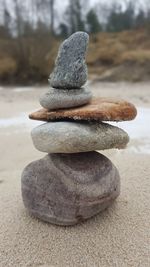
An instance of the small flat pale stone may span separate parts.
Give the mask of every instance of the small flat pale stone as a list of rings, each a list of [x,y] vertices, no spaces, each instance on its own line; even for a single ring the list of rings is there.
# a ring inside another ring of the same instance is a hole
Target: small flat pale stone
[[[21,184],[23,201],[30,214],[44,221],[55,224],[62,225],[73,225],[85,220],[95,215],[110,206],[120,193],[120,179],[119,174],[116,168],[108,158],[96,152],[87,152],[89,153],[69,154],[54,154],[48,155],[42,159],[36,161],[29,164],[23,171]]]
[[[129,140],[128,134],[120,128],[108,124],[102,123],[90,122],[50,122],[39,126],[33,129],[31,133],[33,142],[36,149],[43,152],[52,153],[74,153],[90,151],[97,150],[103,150],[107,149],[116,148],[120,149],[125,147]]]
[[[51,88],[48,92],[40,97],[40,102],[41,106],[49,110],[51,110],[63,108],[67,108],[81,106],[90,102],[92,98],[92,93],[86,89],[85,88],[68,90],[65,89],[65,90]]]
[[[87,79],[87,67],[85,61],[85,57],[89,40],[89,37],[87,33],[83,32],[76,32],[63,42],[59,49],[57,58],[55,63],[55,67],[54,70],[50,76],[49,80],[51,87],[58,88],[72,89],[81,87],[86,83]]]
[[[62,120],[87,120],[92,121],[90,120],[107,121],[125,121],[132,120],[136,117],[137,113],[137,111],[134,105],[126,101],[114,98],[102,98],[98,97],[100,98],[93,98],[91,102],[88,104],[81,107],[72,108],[68,109],[64,109],[53,111],[49,111],[46,109],[42,109],[31,114],[29,116],[30,119],[45,121]]]

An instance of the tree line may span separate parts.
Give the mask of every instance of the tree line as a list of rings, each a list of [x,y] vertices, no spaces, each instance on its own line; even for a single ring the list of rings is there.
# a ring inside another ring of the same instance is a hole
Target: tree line
[[[127,2],[124,0],[125,5],[119,4],[114,1],[111,5],[102,4],[98,4],[91,8],[88,7],[88,0],[68,0],[68,4],[60,19],[60,15],[57,11],[57,0],[30,0],[26,1],[16,0],[12,0],[8,2],[5,0],[0,0],[1,13],[0,32],[0,37],[13,37],[11,38],[26,36],[33,36],[37,34],[44,35],[50,34],[55,37],[59,37],[64,38],[77,31],[85,31],[91,34],[93,34],[104,31],[109,32],[116,32],[138,28],[143,27],[150,28],[150,6],[148,1],[147,4],[146,10],[138,5],[138,1],[131,1]]]

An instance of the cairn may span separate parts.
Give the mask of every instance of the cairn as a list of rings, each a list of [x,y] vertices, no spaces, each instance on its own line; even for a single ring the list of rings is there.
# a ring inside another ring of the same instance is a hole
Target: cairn
[[[44,108],[29,115],[30,119],[45,121],[47,122],[33,129],[31,134],[34,146],[40,151],[48,153],[45,157],[29,164],[24,170],[22,176],[22,195],[24,204],[30,214],[48,222],[60,225],[72,225],[89,218],[95,215],[109,206],[118,196],[120,192],[120,177],[117,169],[109,159],[94,150],[102,150],[114,148],[125,148],[129,140],[128,134],[120,128],[104,123],[104,121],[122,121],[135,119],[136,114],[136,110],[134,106],[126,101],[109,98],[93,98],[91,92],[82,86],[87,82],[87,67],[85,62],[85,58],[89,39],[88,34],[81,32],[77,32],[64,41],[60,47],[53,72],[50,76],[49,82],[51,87],[47,93],[40,97],[40,104]]]

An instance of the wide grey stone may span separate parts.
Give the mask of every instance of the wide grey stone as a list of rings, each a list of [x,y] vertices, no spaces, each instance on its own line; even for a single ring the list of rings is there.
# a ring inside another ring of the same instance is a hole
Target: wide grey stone
[[[113,148],[124,148],[128,142],[129,138],[126,132],[119,128],[108,124],[95,122],[71,122],[59,121],[57,122],[51,122],[45,123],[33,129],[31,133],[33,142],[35,147],[39,150],[43,152],[52,153],[74,153],[90,151],[97,150],[101,150]]]
[[[69,154],[54,154],[48,155],[44,158],[31,163],[24,169],[22,176],[22,194],[24,205],[28,209],[29,213],[45,221],[60,225],[71,225],[87,219],[95,215],[109,206],[119,194],[120,190],[120,179],[119,174],[115,166],[111,162],[111,161],[104,156],[96,152],[87,152],[89,153]]]
[[[84,85],[87,80],[87,67],[85,61],[85,57],[88,44],[89,38],[88,34],[84,32],[76,32],[63,42],[59,49],[58,55],[55,63],[55,67],[53,72],[50,76],[50,77],[49,81],[51,86],[55,88],[62,88],[71,89],[83,87],[81,86]]]
[[[60,90],[52,88],[48,91],[48,92],[40,97],[40,102],[41,106],[49,110],[64,108],[76,107],[79,106],[89,103],[92,98],[92,93],[84,88],[79,89],[65,90],[67,89]]]

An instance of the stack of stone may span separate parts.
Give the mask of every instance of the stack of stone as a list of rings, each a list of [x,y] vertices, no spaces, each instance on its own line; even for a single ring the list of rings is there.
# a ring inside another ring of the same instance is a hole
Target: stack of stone
[[[39,126],[32,130],[32,137],[35,147],[40,151],[48,153],[44,158],[29,164],[24,170],[22,176],[22,195],[25,206],[31,214],[45,221],[61,225],[72,225],[91,217],[108,207],[119,194],[120,190],[120,179],[118,171],[111,161],[103,155],[94,151],[115,148],[124,148],[129,140],[128,134],[120,128],[107,124],[101,121],[113,121],[132,120],[136,115],[136,110],[134,106],[126,101],[113,99],[101,98],[92,98],[91,92],[82,87],[87,80],[87,67],[85,63],[85,57],[88,44],[88,35],[83,32],[77,32],[65,41],[60,47],[54,70],[50,77],[50,83],[51,87],[47,93],[40,98],[40,104],[45,108],[30,115],[31,119],[46,121],[46,123]]]

